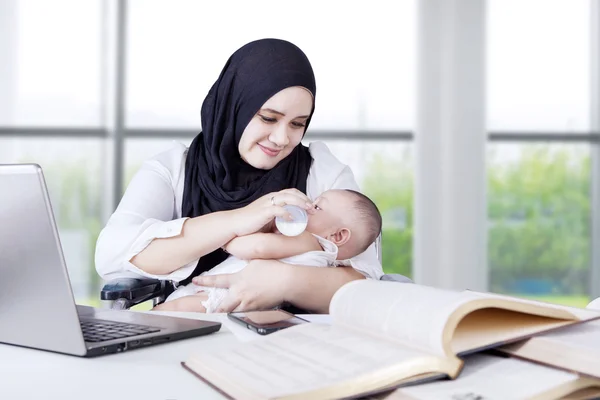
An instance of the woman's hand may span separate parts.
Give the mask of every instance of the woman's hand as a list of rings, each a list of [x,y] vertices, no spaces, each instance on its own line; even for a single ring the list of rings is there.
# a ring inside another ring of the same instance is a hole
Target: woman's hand
[[[234,231],[237,236],[242,236],[257,232],[262,230],[272,222],[275,217],[291,218],[290,214],[282,207],[285,205],[294,205],[303,208],[310,214],[314,213],[314,206],[311,200],[303,193],[296,189],[286,189],[281,191],[270,193],[239,209],[231,211],[233,216],[232,221],[234,225]]]
[[[235,311],[244,311],[269,309],[281,304],[285,301],[285,294],[290,281],[291,269],[290,265],[274,260],[252,260],[242,271],[231,274],[200,276],[193,278],[193,282],[198,285],[221,288],[228,288],[229,292],[215,312],[225,313]]]

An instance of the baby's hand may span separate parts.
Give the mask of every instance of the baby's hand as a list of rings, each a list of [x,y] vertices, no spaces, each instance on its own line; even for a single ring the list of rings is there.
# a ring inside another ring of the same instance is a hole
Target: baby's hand
[[[165,302],[153,308],[152,311],[165,311],[188,312],[193,312],[206,313],[206,308],[202,305],[202,301],[206,301],[208,298],[207,292],[199,292],[199,293],[182,297],[171,301]]]

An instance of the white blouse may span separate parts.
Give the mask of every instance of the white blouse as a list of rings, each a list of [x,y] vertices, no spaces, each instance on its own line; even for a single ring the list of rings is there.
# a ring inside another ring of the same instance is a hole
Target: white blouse
[[[182,143],[174,142],[174,147],[147,160],[133,178],[117,208],[100,234],[96,245],[95,263],[98,274],[105,280],[128,277],[135,278],[145,277],[179,282],[189,277],[197,264],[197,259],[168,274],[160,275],[150,274],[138,268],[129,261],[157,238],[175,237],[181,233],[183,224],[187,218],[182,218],[182,200],[183,196],[187,147]],[[314,200],[323,192],[330,189],[348,189],[359,190],[351,169],[340,162],[323,142],[311,142],[309,148],[313,161],[307,180],[307,196]],[[349,260],[349,264],[368,278],[379,279],[383,274],[382,267],[377,257],[375,246],[373,243],[365,252]]]

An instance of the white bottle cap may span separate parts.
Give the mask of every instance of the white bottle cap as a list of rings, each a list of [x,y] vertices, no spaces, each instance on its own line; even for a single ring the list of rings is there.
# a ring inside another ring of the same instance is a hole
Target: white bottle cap
[[[308,220],[308,216],[307,212],[303,209],[299,207],[291,205],[286,205],[282,207],[291,214],[293,220],[287,220],[280,217],[276,217],[275,223],[277,228],[283,235],[288,236],[296,236],[301,234],[306,228]]]

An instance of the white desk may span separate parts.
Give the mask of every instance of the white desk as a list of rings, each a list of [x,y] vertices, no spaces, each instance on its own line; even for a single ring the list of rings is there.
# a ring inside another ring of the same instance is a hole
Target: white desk
[[[205,347],[216,349],[244,341],[260,338],[260,336],[230,321],[222,314],[163,313],[170,315],[208,320],[217,320],[223,323],[220,331],[209,335],[120,353],[87,359],[66,355],[0,344],[0,399],[67,399],[112,400],[130,399],[150,400],[223,399],[224,397],[195,377],[180,365],[194,349]],[[309,319],[328,320],[328,316],[315,316]]]

